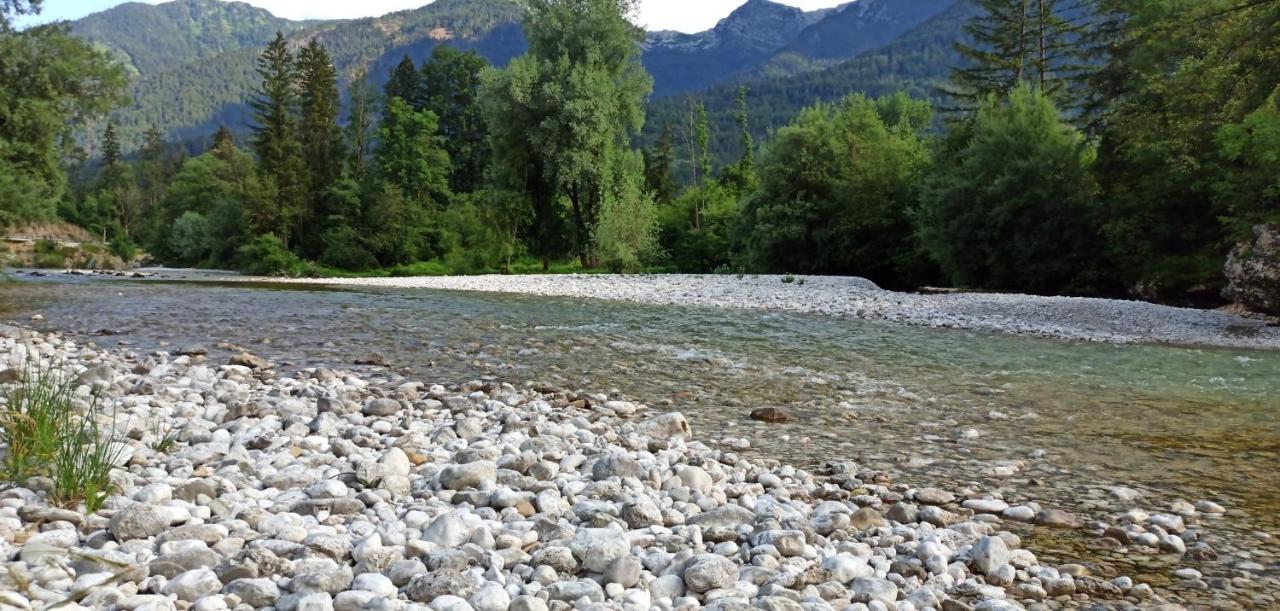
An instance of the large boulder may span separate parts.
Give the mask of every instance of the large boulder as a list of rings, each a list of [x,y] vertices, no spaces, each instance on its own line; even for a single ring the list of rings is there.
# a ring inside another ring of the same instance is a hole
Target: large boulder
[[[1253,310],[1280,316],[1280,224],[1264,224],[1253,227],[1254,239],[1238,244],[1228,258],[1224,272],[1229,284],[1222,295]]]

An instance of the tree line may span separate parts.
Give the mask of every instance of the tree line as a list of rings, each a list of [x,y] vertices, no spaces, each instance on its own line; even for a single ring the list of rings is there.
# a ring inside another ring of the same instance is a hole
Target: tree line
[[[110,125],[102,136],[102,170],[63,206],[63,215],[107,234],[115,244],[139,243],[157,259],[170,264],[228,266],[259,273],[479,273],[563,267],[619,271],[750,272],[857,274],[899,289],[934,284],[1043,293],[1132,294],[1168,301],[1211,300],[1220,287],[1224,254],[1256,224],[1280,221],[1280,0],[1215,0],[1197,3],[1154,3],[1131,0],[980,0],[948,84],[925,101],[900,92],[874,98],[857,94],[805,109],[760,144],[753,137],[746,88],[722,118],[691,98],[679,111],[666,110],[652,146],[636,148],[652,80],[638,62],[642,31],[631,22],[631,0],[533,0],[523,22],[530,49],[501,69],[473,54],[439,46],[421,67],[404,58],[379,93],[359,74],[343,99],[328,51],[315,40],[296,50],[280,35],[259,56],[253,139],[239,144],[223,129],[207,153],[179,160],[152,134],[137,160],[119,160]],[[712,136],[714,122],[732,121],[736,132],[728,144]]]

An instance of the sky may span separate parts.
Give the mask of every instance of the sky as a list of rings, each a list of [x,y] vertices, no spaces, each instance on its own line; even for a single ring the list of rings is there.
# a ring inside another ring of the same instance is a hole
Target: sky
[[[747,0],[641,0],[640,23],[650,30],[672,30],[695,32],[707,29]],[[277,16],[293,19],[336,18],[352,18],[380,15],[398,10],[417,7],[429,2],[424,0],[247,0],[251,4],[267,9]],[[28,18],[17,22],[23,26],[63,19],[74,19],[121,4],[121,0],[45,0],[43,13],[34,19]],[[809,10],[839,5],[849,0],[777,0],[783,3]],[[159,0],[144,0],[155,5]]]

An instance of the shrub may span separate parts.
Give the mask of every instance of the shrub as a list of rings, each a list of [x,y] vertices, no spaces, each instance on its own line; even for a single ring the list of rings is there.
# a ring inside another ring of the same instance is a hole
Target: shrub
[[[174,221],[169,232],[168,241],[168,249],[181,264],[188,265],[196,264],[209,257],[212,245],[209,223],[202,214],[192,211],[187,211]]]
[[[239,271],[247,274],[267,276],[298,276],[309,275],[310,269],[306,263],[287,249],[279,238],[271,234],[259,236],[248,244],[240,248],[237,253]]]

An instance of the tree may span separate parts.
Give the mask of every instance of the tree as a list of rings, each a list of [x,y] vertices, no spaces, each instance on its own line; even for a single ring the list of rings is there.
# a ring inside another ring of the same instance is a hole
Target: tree
[[[928,113],[928,104],[900,95],[875,101],[856,94],[835,105],[819,105],[808,109],[775,135],[760,163],[760,189],[743,204],[742,230],[747,258],[755,268],[776,272],[856,274],[889,286],[910,288],[929,279],[913,238],[908,212],[918,196],[917,188],[929,165],[929,153],[912,118]]]
[[[244,219],[252,212],[270,204],[272,198],[268,180],[265,184],[257,172],[252,157],[235,146],[230,138],[222,139],[208,152],[185,161],[174,176],[161,203],[150,215],[149,220],[157,229],[150,232],[150,241],[147,246],[152,255],[167,263],[180,265],[203,264],[226,266],[236,264],[236,252],[250,240],[250,229]]]
[[[693,187],[695,191],[700,192],[704,181],[709,180],[712,170],[711,158],[709,151],[709,137],[706,108],[702,101],[690,102],[688,130],[686,140],[690,154],[689,162],[693,175]],[[693,224],[695,229],[701,227],[701,212],[705,205],[705,201],[697,200],[695,203]]]
[[[11,28],[10,21],[11,17],[27,14],[38,14],[41,9],[42,0],[0,0],[0,35],[6,32]]]
[[[671,172],[674,160],[674,150],[670,125],[664,127],[654,146],[644,152],[643,157],[645,181],[645,190],[653,195],[655,202],[661,206],[666,206],[672,203],[676,197],[677,186]]]
[[[952,88],[947,92],[969,108],[981,103],[990,95],[1005,97],[1021,82],[1028,81],[1065,105],[1074,106],[1076,101],[1069,95],[1068,82],[1080,68],[1078,42],[1081,31],[1079,26],[1065,15],[1063,0],[975,0],[983,12],[964,27],[971,42],[956,43],[956,49],[966,60],[967,64],[952,71]]]
[[[90,119],[106,112],[118,103],[125,83],[124,73],[106,54],[70,34],[63,25],[33,27],[20,32],[0,31],[0,225],[53,216],[57,202],[63,198],[66,182],[62,161],[76,153],[74,132]],[[4,16],[31,11],[39,3],[6,2]]]
[[[336,71],[327,51],[314,38],[299,52],[297,66],[300,95],[300,117],[298,125],[298,137],[305,166],[306,202],[303,217],[313,229],[305,234],[303,242],[305,256],[318,257],[324,246],[322,238],[324,225],[331,213],[330,191],[342,174],[344,158],[342,129],[339,125],[340,105]]]
[[[625,149],[616,148],[609,151],[606,157],[606,179],[605,192],[594,237],[596,249],[603,264],[615,272],[637,272],[657,253],[657,214],[652,194],[644,190],[643,162],[640,155]]]
[[[255,119],[253,144],[258,157],[261,170],[274,182],[275,199],[271,204],[250,212],[249,218],[255,233],[276,235],[287,247],[296,224],[304,209],[306,193],[305,174],[306,169],[297,132],[298,92],[296,82],[296,67],[283,34],[277,32],[277,36],[266,48],[258,60],[257,73],[262,81],[251,104]]]
[[[532,0],[523,26],[530,51],[507,67],[508,78],[492,80],[497,103],[489,106],[488,118],[501,139],[518,147],[521,152],[504,158],[505,162],[522,163],[523,167],[507,167],[503,173],[510,178],[518,176],[535,190],[530,194],[543,236],[538,241],[552,237],[544,234],[554,220],[556,201],[561,195],[568,201],[573,243],[583,267],[591,267],[596,261],[592,238],[605,191],[607,173],[605,159],[612,147],[626,146],[643,124],[644,100],[653,83],[639,62],[639,46],[644,32],[628,19],[635,9],[633,0]],[[547,183],[537,186],[528,184],[529,171],[537,171]],[[522,134],[511,131],[518,126]]]
[[[425,108],[437,114],[441,136],[453,166],[450,178],[450,186],[454,192],[471,192],[481,187],[490,154],[485,121],[478,97],[482,71],[488,67],[488,61],[473,51],[459,51],[444,45],[434,47],[431,59],[422,66],[422,87],[424,91]]]
[[[388,234],[381,247],[373,250],[383,264],[403,263],[436,255],[433,219],[449,198],[448,181],[450,163],[438,133],[437,118],[429,111],[415,111],[400,97],[392,97],[377,132],[377,143],[374,153],[380,186],[375,195],[375,207],[368,217],[377,221],[376,232]]]
[[[947,147],[927,180],[915,216],[921,243],[953,284],[963,287],[1023,291],[1042,294],[1089,293],[1108,288],[1101,277],[1103,247],[1096,185],[1090,172],[1094,153],[1079,132],[1059,118],[1058,111],[1046,95],[1024,83],[1004,99],[990,98],[970,123],[954,129]]]
[[[740,142],[742,149],[742,154],[737,162],[724,170],[724,181],[733,186],[741,193],[748,193],[754,189],[757,181],[754,164],[754,141],[750,130],[749,117],[747,109],[747,90],[745,86],[740,86],[738,91],[737,104],[733,117],[740,130]]]
[[[365,72],[360,70],[351,84],[349,90],[350,95],[348,119],[345,128],[345,135],[349,157],[348,167],[352,175],[358,180],[363,179],[366,173],[366,163],[371,150],[376,102],[375,101],[376,93]]]
[[[1099,141],[1098,175],[1107,205],[1106,231],[1119,281],[1136,296],[1180,303],[1214,303],[1224,283],[1222,264],[1235,238],[1242,237],[1258,204],[1274,201],[1266,192],[1267,176],[1276,172],[1248,151],[1265,141],[1265,111],[1249,120],[1250,115],[1264,108],[1280,82],[1280,1],[1151,2],[1101,0],[1096,21],[1106,27],[1094,42],[1094,61],[1102,66],[1090,79],[1089,126]]]
[[[108,122],[104,132],[101,145],[103,162],[107,166],[119,164],[121,160],[120,147],[116,137],[113,123]]]
[[[385,101],[389,105],[392,99],[399,98],[408,104],[411,109],[416,111],[423,109],[423,101],[421,77],[412,59],[406,54],[402,59],[392,70],[384,87]]]

